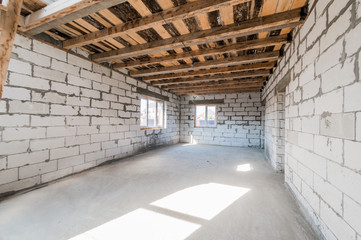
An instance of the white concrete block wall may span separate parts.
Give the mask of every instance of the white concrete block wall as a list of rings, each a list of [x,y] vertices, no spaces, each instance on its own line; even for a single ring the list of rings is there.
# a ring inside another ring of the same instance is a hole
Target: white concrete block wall
[[[284,147],[285,129],[285,107],[284,109],[285,101],[285,92],[277,92],[276,94],[270,95],[266,100],[264,116],[264,141],[265,155],[272,165],[276,170],[282,172],[284,169],[284,157],[285,151]]]
[[[112,70],[87,60],[32,39],[17,35],[11,60],[3,97],[0,103],[0,194],[19,190],[43,183],[96,166],[106,161],[127,156],[163,144],[173,144],[179,142],[179,118],[180,98],[174,94],[155,88]],[[139,105],[140,101],[136,92],[136,86],[144,88],[170,98],[170,102],[166,102],[167,116],[166,129],[156,130],[140,130],[139,111]]]
[[[264,110],[260,100],[260,92],[252,92],[248,93],[223,94],[200,96],[189,96],[181,98],[180,142],[221,145],[248,147],[261,147],[263,128],[261,124],[261,112]],[[194,121],[195,105],[189,103],[190,101],[197,100],[216,100],[218,99],[224,99],[224,103],[220,104],[217,104],[217,128],[194,128]]]
[[[361,74],[360,70],[361,56],[361,28],[360,1],[352,0],[341,1],[337,0],[320,1],[310,1],[311,11],[304,25],[294,32],[294,41],[285,47],[285,55],[276,68],[262,95],[262,99],[266,99],[266,108],[265,125],[274,127],[274,113],[276,109],[276,86],[288,73],[291,77],[290,82],[286,88],[285,111],[285,180],[301,206],[305,209],[314,225],[318,227],[326,239],[361,239],[361,137]],[[265,140],[266,148],[276,148],[275,142]],[[265,139],[272,138],[272,131],[265,129]]]

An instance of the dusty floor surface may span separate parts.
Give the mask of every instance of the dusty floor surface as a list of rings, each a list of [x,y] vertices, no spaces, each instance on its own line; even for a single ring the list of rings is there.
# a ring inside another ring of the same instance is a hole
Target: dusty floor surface
[[[318,239],[300,213],[283,183],[283,175],[274,172],[259,150],[234,147],[178,144],[170,147],[162,148],[116,162],[60,181],[43,188],[7,199],[0,203],[0,240],[65,239],[81,240],[136,239],[154,240],[167,239],[171,240],[182,239],[222,240],[279,239],[291,240],[302,239]]]

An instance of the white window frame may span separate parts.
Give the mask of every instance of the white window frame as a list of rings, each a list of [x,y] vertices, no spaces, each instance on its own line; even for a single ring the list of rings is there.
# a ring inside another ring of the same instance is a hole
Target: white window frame
[[[217,122],[218,116],[218,110],[217,112],[218,105],[214,104],[196,104],[195,106],[194,127],[197,128],[217,128],[218,120]],[[197,126],[197,106],[205,106],[205,116],[206,126]],[[216,125],[214,126],[209,126],[208,123],[208,107],[210,106],[214,106],[215,108],[215,121]]]
[[[146,129],[164,129],[165,127],[165,101],[150,97],[146,96],[141,96],[140,99],[140,119],[141,117],[141,105],[142,99],[147,101],[147,126],[144,126],[140,125],[141,129],[141,130]],[[162,107],[163,112],[162,119],[162,124],[161,126],[149,127],[149,120],[148,116],[149,110],[149,100],[152,100],[156,102],[156,111],[155,115],[156,119],[155,120],[157,125],[158,119],[158,103],[162,103],[163,109]],[[140,123],[141,125],[141,120]]]

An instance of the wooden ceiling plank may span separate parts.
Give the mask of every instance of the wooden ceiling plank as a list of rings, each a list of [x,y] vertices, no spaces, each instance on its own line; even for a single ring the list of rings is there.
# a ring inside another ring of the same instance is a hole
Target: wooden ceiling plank
[[[112,44],[118,48],[124,48],[125,46],[117,41],[111,38],[107,40],[108,42]]]
[[[267,16],[275,13],[278,1],[279,0],[264,0],[261,10],[259,14],[260,17],[265,16]],[[268,32],[261,32],[263,33],[259,33],[258,36],[260,38],[266,38],[268,36]]]
[[[243,65],[239,65],[228,67],[224,67],[209,69],[187,72],[174,73],[158,75],[148,76],[142,78],[142,81],[148,82],[152,81],[156,81],[168,79],[181,78],[187,78],[196,76],[200,76],[212,74],[223,73],[238,72],[255,70],[264,69],[270,69],[274,66],[275,62],[271,61],[272,62],[260,63],[249,64]]]
[[[269,46],[273,46],[277,44],[283,44],[287,42],[287,35],[282,35],[278,36],[264,39],[259,39],[251,40],[243,42],[221,46],[210,49],[200,49],[192,52],[192,56],[196,57],[205,56],[213,54],[223,54],[228,52],[237,51],[247,50],[251,49],[264,47]],[[140,60],[132,62],[116,64],[112,67],[116,69],[122,68],[140,66],[144,65],[160,63],[166,61],[177,60],[181,60],[185,58],[189,57],[189,53],[180,53],[176,55],[172,55],[164,57],[147,59],[148,60]]]
[[[126,58],[136,56],[168,50],[185,46],[189,46],[215,41],[227,39],[227,38],[245,36],[262,32],[275,30],[280,28],[291,27],[301,24],[304,20],[300,20],[301,14],[301,8],[269,16],[257,18],[251,20],[245,21],[240,25],[234,24],[201,31],[184,35],[174,38],[165,39],[125,49],[121,49],[113,51],[93,55],[93,59],[101,62],[116,59]]]
[[[208,17],[206,13],[202,13],[198,15],[197,14],[197,18],[200,28],[203,30],[210,29],[211,27],[209,22]]]
[[[107,9],[102,9],[104,10],[100,10],[99,13],[103,16],[107,18],[107,20],[108,20],[114,25],[122,24],[124,22],[116,16],[110,11]]]
[[[99,30],[84,20],[80,18],[81,19],[78,19],[73,22],[69,23],[70,24],[79,29],[85,32],[93,32]],[[115,49],[111,48],[110,48],[98,43],[92,43],[104,51],[110,51]],[[76,33],[77,36],[81,36],[83,34],[71,28],[66,26],[67,25],[62,25],[63,28],[66,29],[71,32]]]
[[[178,32],[182,35],[188,34],[190,33],[184,22],[180,19],[173,22],[174,25]],[[188,58],[184,58],[186,59],[182,59],[188,64],[190,64],[193,62]],[[192,51],[198,50],[199,49],[198,46],[193,46],[191,47]],[[190,56],[192,55],[188,52],[187,51],[186,55]],[[180,50],[183,52],[183,51],[181,48]],[[179,46],[183,47],[182,45]]]
[[[68,28],[64,28],[64,25],[62,25],[58,27],[57,26],[56,30],[64,33],[68,35],[69,36],[74,37],[78,36],[73,32],[68,30]]]
[[[197,14],[195,17],[201,30],[206,30],[211,29],[211,26],[209,21],[208,14],[206,13],[199,13],[201,14]],[[196,51],[199,50],[198,46],[194,45],[195,46],[191,46],[192,51]],[[198,56],[198,59],[202,62],[206,61],[206,59],[202,56]],[[210,46],[213,47],[216,45],[213,43],[209,43]],[[196,0],[189,0],[189,2],[194,2],[198,0]],[[213,54],[213,58],[216,58],[215,54],[214,56]],[[193,52],[192,55],[193,57]]]
[[[77,31],[77,30],[67,26],[68,25],[62,25],[60,26],[63,30],[64,29],[76,36],[82,35],[81,34],[81,32]]]
[[[102,40],[102,38],[115,37],[122,33],[135,32],[146,29],[150,28],[157,24],[163,24],[167,23],[172,22],[176,25],[185,17],[195,16],[206,11],[210,11],[217,8],[221,6],[225,6],[239,2],[244,2],[250,0],[216,0],[212,1],[206,0],[199,0],[199,1],[176,7],[151,15],[144,15],[145,17],[133,21],[128,23],[119,24],[115,26],[101,30],[95,33],[83,36],[75,39],[71,39],[64,42],[64,48],[71,48],[76,47],[79,45],[85,45],[89,44],[93,42]],[[134,6],[135,7],[140,9],[144,9],[139,4]],[[184,27],[188,30],[184,24],[184,26],[180,25],[179,27]],[[181,32],[183,29],[177,29]],[[144,3],[142,4],[145,7]]]
[[[219,10],[220,14],[220,15],[223,25],[229,25],[234,23],[234,17],[233,10],[233,6],[229,6],[227,7],[222,8]],[[236,41],[236,39],[234,38],[232,38],[232,42],[235,43]],[[228,43],[228,41],[225,42]]]
[[[218,11],[220,11],[220,15],[223,23],[223,25],[229,25],[234,23],[233,10],[233,6],[229,6],[227,7],[222,8]]]
[[[208,82],[218,80],[231,80],[243,78],[258,77],[265,77],[270,75],[270,71],[268,70],[258,70],[254,71],[248,71],[236,73],[232,73],[222,74],[211,76],[205,76],[196,78],[196,77],[192,78],[178,79],[167,80],[152,82],[152,85],[156,86],[160,86],[173,84],[188,83],[193,83]]]
[[[286,11],[290,9],[294,0],[278,0],[277,8],[276,9],[276,13]]]
[[[286,11],[291,9],[293,4],[294,0],[290,1],[291,0],[278,0],[278,4],[276,9],[276,13]],[[292,29],[293,28],[285,28],[283,29],[282,29],[280,34],[285,34],[289,33]],[[281,49],[283,44],[277,44],[276,46],[275,44],[274,50],[279,50]]]
[[[103,18],[96,13],[91,14],[89,15],[104,26],[108,28],[112,26],[112,24],[111,24]]]
[[[238,56],[217,60],[212,60],[204,62],[200,62],[192,64],[186,64],[167,68],[151,69],[134,72],[130,72],[131,77],[138,77],[162,74],[169,73],[181,72],[191,70],[203,69],[207,68],[228,66],[251,63],[274,60],[278,59],[279,54],[278,50],[274,52],[268,52],[257,54]]]
[[[69,25],[71,25],[86,33],[88,33],[92,32],[82,26],[73,21],[74,22],[70,22]]]
[[[288,27],[290,28],[285,28],[281,30],[280,35],[285,35],[289,33],[290,31],[291,33],[292,28]],[[284,43],[277,43],[279,44],[275,44],[274,50],[276,51],[281,49],[281,48]]]
[[[83,19],[81,18],[77,19],[73,22],[75,22],[81,26],[82,26],[87,29],[91,32],[95,32],[99,30],[98,29]]]
[[[105,0],[101,1],[97,0],[59,0],[29,15],[25,19],[25,25],[20,28],[21,31],[26,32],[31,35],[34,35],[59,26],[66,23],[70,22],[81,17],[87,16],[100,10],[108,8],[126,1],[127,0]]]
[[[139,14],[144,18],[152,15],[152,13],[147,7],[141,0],[128,0],[128,1]],[[167,31],[165,30],[163,26],[158,23],[156,23],[152,26],[154,29],[163,39],[171,37]],[[152,55],[155,57],[165,56],[169,54],[165,52],[159,52],[161,53],[156,53]],[[170,66],[175,65],[177,64],[171,63],[164,63],[165,66]],[[168,35],[165,34],[168,33]],[[162,37],[165,36],[167,37]]]
[[[292,9],[294,9],[302,7],[306,5],[307,4],[307,0],[294,0],[293,4],[292,5]]]
[[[5,15],[5,19],[1,33],[0,38],[0,99],[1,99],[5,83],[6,75],[7,77],[8,68],[12,50],[15,37],[17,31],[19,18],[23,1],[24,0],[9,0],[7,4],[7,10]]]
[[[279,0],[264,0],[261,11],[260,12],[259,16],[265,16],[270,15],[275,13],[278,1]]]
[[[208,18],[207,14],[206,13],[202,13],[198,15],[197,16],[196,18],[199,24],[199,25],[202,30],[206,30],[211,28]],[[206,61],[204,57],[202,56],[198,56],[198,59],[202,62]],[[199,49],[198,46],[194,46],[191,51],[197,51]],[[193,52],[192,55],[193,57]]]
[[[172,1],[170,0],[157,0],[158,3],[163,10],[167,10],[174,7],[174,5]],[[164,39],[173,37],[163,28],[165,27],[162,27],[165,31],[166,32],[168,33],[169,37],[167,36],[160,36]],[[183,52],[183,50],[181,49],[174,50],[179,53]],[[191,60],[187,58],[186,63],[191,63]],[[179,65],[179,62],[175,61],[171,61],[174,63],[176,63],[176,65]],[[163,23],[158,24],[154,26],[156,27],[162,24]],[[159,28],[158,31],[162,32]],[[164,63],[161,64],[164,65]]]
[[[49,31],[48,31],[43,32],[54,38],[61,41],[65,40],[66,39],[54,33]]]
[[[174,5],[172,1],[170,0],[157,0],[158,3],[163,10],[166,10],[170,8],[174,7]]]

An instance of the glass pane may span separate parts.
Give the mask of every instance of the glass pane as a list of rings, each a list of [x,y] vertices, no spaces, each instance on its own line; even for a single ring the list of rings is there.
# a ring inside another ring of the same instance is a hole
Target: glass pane
[[[206,111],[206,106],[196,106],[196,126],[201,126],[199,127],[206,126],[206,115],[205,117]]]
[[[141,112],[140,121],[140,125],[144,127],[148,126],[147,125],[147,99],[143,99],[142,97],[140,105],[140,114]]]
[[[149,99],[148,102],[148,127],[155,127],[156,125],[156,101],[152,100]]]
[[[161,102],[157,102],[157,125],[158,127],[162,127],[163,125],[163,103]]]
[[[216,106],[208,106],[207,109],[208,122],[208,126],[213,127],[217,126],[216,125]]]

